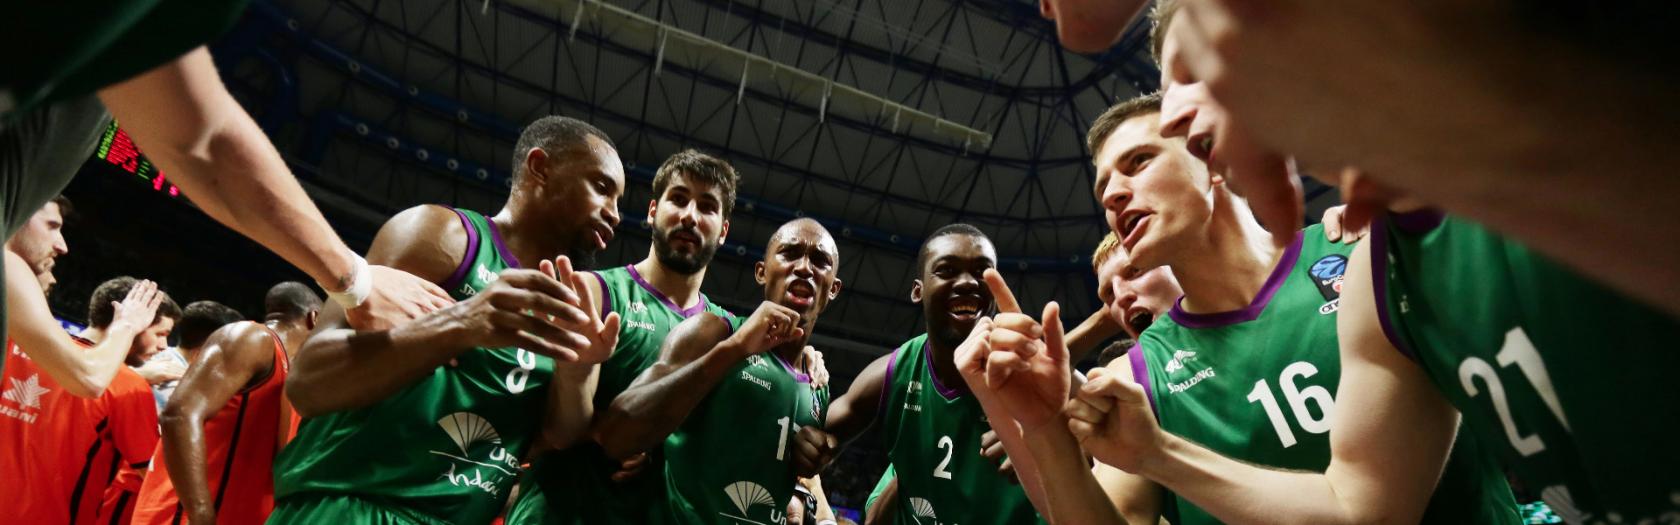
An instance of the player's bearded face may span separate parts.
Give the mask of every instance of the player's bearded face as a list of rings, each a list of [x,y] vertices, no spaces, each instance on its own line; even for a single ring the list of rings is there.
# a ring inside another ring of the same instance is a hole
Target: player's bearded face
[[[996,256],[989,242],[969,235],[953,234],[935,239],[928,244],[926,261],[922,276],[913,292],[913,298],[922,304],[930,335],[939,339],[942,345],[952,347],[967,337],[980,317],[991,315],[995,309],[992,296],[982,279],[984,270],[996,266]]]
[[[727,229],[727,221],[722,212],[723,193],[720,188],[693,179],[684,172],[676,172],[661,196],[650,204],[649,214],[653,221],[653,245],[656,259],[667,268],[684,275],[691,275],[704,269],[714,256]]]
[[[714,256],[720,244],[720,238],[703,236],[697,227],[679,223],[666,227],[655,228],[653,234],[653,244],[656,257],[662,265],[680,274],[691,275],[705,268]]]

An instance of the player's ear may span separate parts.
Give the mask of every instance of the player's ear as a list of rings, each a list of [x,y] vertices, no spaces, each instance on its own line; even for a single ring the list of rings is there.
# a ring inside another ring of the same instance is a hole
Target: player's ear
[[[766,273],[766,265],[761,261],[755,263],[754,272],[755,281],[762,286],[767,282]]]
[[[310,331],[314,330],[317,324],[320,311],[317,309],[308,312],[305,317],[305,328]]]
[[[718,237],[720,245],[727,236],[729,229],[730,225],[730,221],[726,218],[722,223],[719,235]]]
[[[918,279],[913,281],[913,286],[910,293],[910,298],[913,303],[920,304],[922,300],[923,288],[922,280]]]
[[[656,223],[655,218],[659,200],[659,196],[656,197],[650,200],[648,204],[647,219],[646,219],[651,226]]]
[[[537,177],[531,182],[537,182],[540,188],[548,175],[548,153],[540,147],[533,147],[526,155],[523,163],[524,177]]]
[[[842,288],[842,280],[836,276],[831,285],[828,294],[828,300],[833,301],[839,294]]]

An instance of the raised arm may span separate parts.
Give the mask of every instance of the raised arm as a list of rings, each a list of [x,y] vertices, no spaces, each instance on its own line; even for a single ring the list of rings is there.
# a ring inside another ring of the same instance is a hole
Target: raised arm
[[[595,326],[571,287],[538,270],[512,269],[504,271],[495,283],[473,297],[386,331],[352,331],[340,305],[327,304],[316,331],[295,354],[287,384],[287,394],[297,412],[304,417],[367,406],[391,395],[431,373],[469,347],[517,347],[563,361],[574,361],[593,344],[583,333],[594,333]],[[461,260],[466,233],[453,212],[439,207],[422,206],[401,213],[382,228],[369,253],[372,261],[424,276],[448,276]],[[540,320],[552,315],[552,323]]]
[[[180,382],[160,418],[162,430],[164,460],[179,497],[180,504],[190,523],[216,523],[216,509],[209,479],[203,425],[226,405],[227,401],[258,378],[274,373],[276,337],[261,325],[253,322],[242,322],[220,328],[207,340],[197,360]]]
[[[710,314],[692,317],[675,327],[667,336],[661,348],[659,360],[639,377],[628,389],[617,397],[595,427],[595,438],[611,458],[622,459],[651,449],[680,426],[689,414],[725,376],[730,368],[743,359],[795,338],[802,330],[796,327],[798,315],[788,308],[766,301],[752,315],[733,336],[727,321]]]
[[[1104,341],[1123,333],[1122,327],[1109,315],[1107,306],[1103,306],[1089,316],[1066,334],[1066,344],[1069,351],[1069,363],[1079,363],[1094,350],[1098,349]]]
[[[824,426],[825,430],[836,436],[842,443],[856,438],[871,426],[878,416],[885,393],[887,374],[895,355],[892,351],[870,363],[851,383],[846,393],[833,401],[830,405]]]
[[[553,448],[565,449],[588,434],[594,417],[593,399],[598,382],[599,364],[609,358],[616,345],[620,327],[620,316],[615,311],[602,316],[601,309],[601,282],[589,274],[573,271],[569,262],[562,259],[555,275],[562,282],[569,282],[583,300],[583,309],[589,316],[595,332],[587,334],[591,343],[590,349],[579,354],[580,359],[575,362],[556,361],[549,396],[543,430],[544,441]]]
[[[1457,428],[1457,413],[1433,387],[1420,368],[1391,346],[1381,332],[1371,288],[1368,243],[1362,243],[1350,260],[1338,320],[1342,365],[1336,417],[1331,430],[1332,461],[1325,473],[1280,471],[1239,462],[1162,431],[1149,410],[1141,388],[1128,378],[1111,375],[1093,381],[1078,394],[1094,408],[1070,420],[1070,426],[1099,460],[1155,481],[1228,523],[1323,523],[1418,522],[1440,475]],[[1096,411],[1107,412],[1104,418],[1089,417]]]
[[[103,340],[90,349],[84,349],[67,336],[59,322],[52,316],[38,281],[22,258],[8,250],[4,250],[5,266],[7,318],[7,333],[22,351],[68,392],[79,397],[92,398],[102,394],[123,364],[135,336],[151,324],[161,297],[154,282],[142,281],[132,288],[125,300],[116,306],[114,318]]]
[[[338,237],[295,179],[268,138],[224,87],[207,50],[202,46],[173,61],[100,91],[98,95],[138,144],[202,210],[216,220],[263,245],[316,280],[326,290],[339,292],[371,285],[371,295],[350,313],[354,325],[369,329],[387,328],[450,303],[448,295],[435,285],[386,267],[372,267],[363,276],[373,282],[357,283],[359,259]]]

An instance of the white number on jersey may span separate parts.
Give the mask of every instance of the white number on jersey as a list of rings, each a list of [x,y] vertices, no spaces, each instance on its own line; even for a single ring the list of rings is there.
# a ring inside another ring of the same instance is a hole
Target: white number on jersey
[[[945,451],[944,459],[935,468],[933,472],[934,477],[948,480],[952,479],[952,473],[946,470],[951,459],[954,448],[954,441],[948,436],[942,436],[936,446]]]
[[[1478,397],[1481,391],[1474,382],[1479,378],[1484,383],[1505,433],[1513,448],[1525,457],[1544,451],[1546,446],[1537,434],[1524,435],[1518,430],[1510,409],[1505,389],[1494,367],[1486,361],[1477,357],[1469,357],[1464,360],[1458,370],[1461,385],[1470,397]],[[1500,351],[1495,358],[1503,368],[1515,364],[1520,372],[1536,390],[1549,410],[1568,431],[1569,426],[1543,363],[1536,349],[1521,328],[1517,327],[1507,332]]]
[[[519,366],[508,373],[504,382],[509,393],[518,394],[526,389],[530,374],[536,367],[536,355],[521,348],[516,350],[516,360]]]
[[[1279,385],[1298,425],[1308,433],[1321,434],[1330,430],[1330,421],[1334,408],[1334,399],[1327,389],[1319,385],[1310,385],[1299,389],[1295,380],[1313,377],[1319,371],[1312,364],[1305,362],[1294,362],[1284,368],[1279,378]],[[1259,401],[1284,448],[1293,447],[1298,441],[1266,380],[1257,381],[1246,399],[1252,403]],[[1318,405],[1321,416],[1316,418],[1306,405],[1309,400]]]

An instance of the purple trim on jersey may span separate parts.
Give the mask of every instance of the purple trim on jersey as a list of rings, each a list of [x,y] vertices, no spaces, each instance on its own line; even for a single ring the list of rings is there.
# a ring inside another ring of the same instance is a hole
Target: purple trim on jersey
[[[1158,418],[1159,414],[1150,379],[1147,372],[1147,363],[1143,355],[1141,344],[1136,344],[1128,350],[1127,354],[1131,367],[1132,379],[1141,386],[1153,412]]]
[[[884,383],[878,399],[878,417],[882,416],[886,414],[887,402],[893,387],[893,376],[896,363],[903,348],[902,344],[901,347],[893,351],[890,355],[886,371]]]
[[[928,344],[924,341],[923,350],[925,364],[928,370],[928,374],[937,392],[948,401],[956,399],[963,395],[966,389],[952,388],[948,388],[939,380],[932,358],[932,352]]]
[[[514,256],[505,243],[497,225],[490,217],[486,216],[485,219],[491,234],[492,240],[498,251],[506,263],[512,268],[523,268],[518,258]]]
[[[687,309],[682,309],[664,294],[655,288],[644,279],[632,264],[626,266],[629,274],[635,282],[648,292],[654,296],[669,309],[685,319],[703,311],[708,303],[706,297],[702,294],[696,305]]]
[[[599,273],[594,271],[590,271],[585,272],[593,276],[597,279],[601,286],[602,305],[600,315],[603,321],[613,309],[612,297],[603,276]]]
[[[780,355],[772,351],[767,353],[771,353],[780,364],[794,377],[797,382],[810,384],[811,380],[809,374],[797,370]]]
[[[1396,227],[1409,234],[1420,234],[1429,232],[1440,226],[1444,219],[1444,213],[1436,209],[1426,208],[1410,212],[1390,214],[1390,218]]]
[[[1241,309],[1223,312],[1204,314],[1191,313],[1183,310],[1184,297],[1180,297],[1169,312],[1169,316],[1180,325],[1194,329],[1216,328],[1254,320],[1260,316],[1269,302],[1288,278],[1298,259],[1302,248],[1303,240],[1302,233],[1298,232],[1294,240],[1282,255],[1261,289],[1248,306]]]
[[[453,208],[448,208],[458,216],[468,235],[467,249],[464,258],[460,264],[443,284],[443,288],[447,291],[456,289],[466,277],[476,258],[479,248],[479,236],[478,232],[464,212]]]
[[[1388,286],[1389,222],[1387,217],[1378,217],[1372,224],[1369,244],[1371,269],[1372,288],[1379,324],[1386,339],[1408,359],[1418,362],[1418,356],[1398,336],[1398,329],[1392,325],[1388,299]]]

